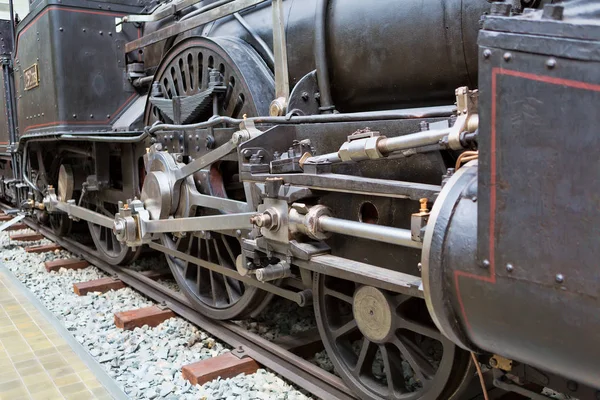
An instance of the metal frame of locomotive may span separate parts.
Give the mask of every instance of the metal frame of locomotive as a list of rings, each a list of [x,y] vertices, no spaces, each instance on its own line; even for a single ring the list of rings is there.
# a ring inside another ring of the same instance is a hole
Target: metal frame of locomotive
[[[463,2],[447,0],[423,8],[394,2],[371,3],[332,1],[293,2],[250,0],[204,2],[70,1],[37,0],[18,28],[14,58],[3,57],[5,92],[7,151],[0,158],[3,168],[2,195],[66,236],[74,221],[86,221],[99,254],[112,264],[127,264],[144,245],[164,253],[180,286],[199,311],[219,320],[256,315],[275,294],[305,306],[314,304],[319,330],[336,370],[360,398],[459,399],[474,373],[470,350],[494,370],[495,386],[543,399],[537,388],[551,387],[582,399],[599,396],[597,285],[594,199],[598,192],[594,168],[581,167],[595,157],[598,113],[588,112],[598,101],[598,5],[584,0],[557,5],[536,1]],[[480,19],[492,7],[475,46]],[[478,69],[480,93],[462,86],[473,86]],[[564,193],[555,192],[554,181],[568,186]],[[16,90],[10,85],[13,68]]]

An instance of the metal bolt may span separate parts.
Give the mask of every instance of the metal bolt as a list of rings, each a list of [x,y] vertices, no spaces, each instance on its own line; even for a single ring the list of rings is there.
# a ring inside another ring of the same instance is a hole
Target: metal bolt
[[[509,271],[509,273],[513,271],[514,269],[513,265],[509,263],[509,264],[506,265],[506,269],[508,273]]]
[[[511,61],[512,57],[512,54],[510,52],[506,52],[505,54],[504,52],[503,59],[507,62]]]
[[[556,65],[556,60],[553,58],[551,58],[546,61],[546,67],[549,69],[553,69]]]
[[[496,359],[493,356],[489,361],[489,365],[494,368],[497,367],[498,363]]]
[[[308,101],[309,97],[309,93],[305,91],[304,93],[303,91],[301,96],[304,101]]]
[[[490,264],[490,261],[486,259],[484,259],[481,264],[482,269],[483,268],[487,268],[485,269],[489,268]]]
[[[238,238],[242,236],[242,231],[240,230],[236,230],[236,235]]]
[[[474,202],[478,201],[477,200],[477,196],[474,196],[470,199]]]
[[[488,59],[491,55],[492,54],[491,50],[487,49],[483,51],[483,54],[484,58]]]
[[[563,283],[564,281],[564,276],[560,273],[556,275],[555,280],[558,283]]]
[[[422,263],[419,262],[417,266],[420,273],[422,270]]]
[[[574,392],[578,390],[578,384],[575,382],[571,380],[570,379],[567,383],[567,387],[570,391]]]

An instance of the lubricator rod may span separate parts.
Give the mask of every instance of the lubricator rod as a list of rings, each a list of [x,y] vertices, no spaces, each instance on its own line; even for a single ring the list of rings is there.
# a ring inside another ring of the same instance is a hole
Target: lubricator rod
[[[452,127],[445,129],[430,130],[396,137],[389,138],[382,136],[376,136],[351,140],[343,144],[338,152],[331,153],[308,158],[304,164],[319,163],[324,162],[337,163],[345,161],[359,161],[371,159],[378,159],[387,156],[393,152],[437,144],[452,132]]]

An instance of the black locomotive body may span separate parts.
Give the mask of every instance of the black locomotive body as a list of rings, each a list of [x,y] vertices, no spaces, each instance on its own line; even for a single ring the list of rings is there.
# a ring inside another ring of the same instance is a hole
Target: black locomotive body
[[[0,100],[0,196],[64,236],[85,223],[97,252],[109,263],[126,265],[147,248],[165,255],[179,286],[199,312],[216,319],[238,319],[257,314],[276,295],[314,309],[321,337],[335,368],[357,397],[368,399],[463,399],[478,361],[493,370],[495,386],[535,398],[546,398],[542,391],[546,386],[584,400],[600,397],[596,257],[598,243],[596,160],[599,93],[600,4],[592,0],[538,1],[442,0],[438,1],[264,0],[173,1],[141,0],[35,0],[27,17],[16,26],[5,20],[0,26],[3,95]]]

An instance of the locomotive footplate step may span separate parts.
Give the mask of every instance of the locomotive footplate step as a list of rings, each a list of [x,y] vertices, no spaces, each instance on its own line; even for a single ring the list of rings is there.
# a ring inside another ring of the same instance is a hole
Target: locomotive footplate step
[[[62,250],[62,248],[60,245],[52,244],[47,244],[49,245],[44,245],[30,246],[25,248],[26,253],[36,253],[53,252],[57,250]]]
[[[17,241],[25,241],[23,242],[32,241],[38,241],[44,239],[43,235],[33,232],[27,232],[29,233],[14,234],[10,235],[10,240]]]
[[[103,293],[112,290],[117,290],[126,287],[126,286],[121,280],[110,277],[84,282],[74,283],[73,286],[75,293],[80,296],[84,296],[91,292],[99,292]]]
[[[0,399],[124,399],[128,398],[114,381],[50,311],[43,306],[38,299],[0,263]]]
[[[76,270],[85,268],[89,266],[89,264],[87,261],[79,259],[61,259],[57,260],[45,262],[45,267],[48,272],[57,271],[61,268]]]
[[[114,313],[114,319],[115,325],[119,328],[127,330],[132,330],[137,327],[141,327],[147,325],[150,327],[155,327],[167,319],[175,317],[175,313],[169,309],[164,309],[158,306],[147,307],[138,309]]]
[[[187,380],[194,385],[200,385],[218,378],[224,379],[234,377],[242,373],[249,374],[255,373],[260,367],[258,363],[253,359],[249,357],[238,357],[231,352],[218,356],[187,365],[182,368],[182,372],[183,378]]]

